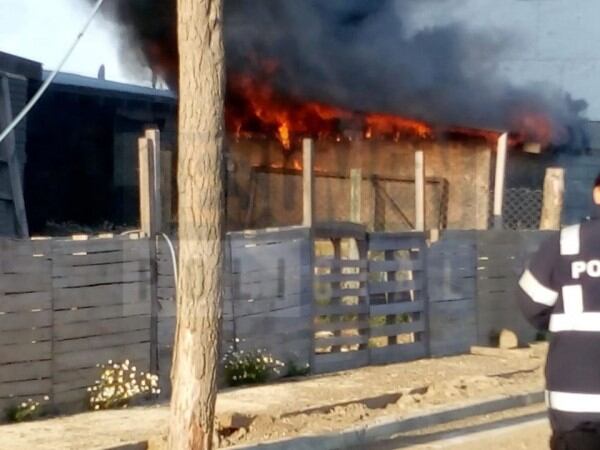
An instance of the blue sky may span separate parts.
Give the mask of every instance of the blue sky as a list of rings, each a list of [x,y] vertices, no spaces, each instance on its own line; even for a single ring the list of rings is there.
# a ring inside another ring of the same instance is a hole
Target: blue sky
[[[411,22],[414,29],[456,21],[470,27],[507,31],[514,37],[515,44],[500,60],[499,70],[516,83],[550,82],[589,102],[588,117],[600,121],[600,28],[596,25],[600,14],[600,2],[596,0],[397,0],[415,2],[416,7]],[[81,0],[0,0],[0,50],[43,62],[46,68],[54,68],[84,22],[91,6]],[[107,78],[119,81],[148,82],[145,72],[133,74],[124,70],[119,63],[120,31],[116,25],[99,16],[66,66],[67,71],[95,76],[101,63],[107,67]]]

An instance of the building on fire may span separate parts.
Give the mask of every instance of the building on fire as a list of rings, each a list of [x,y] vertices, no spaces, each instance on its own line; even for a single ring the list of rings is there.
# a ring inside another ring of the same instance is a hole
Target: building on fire
[[[497,131],[433,126],[393,116],[342,111],[325,105],[274,102],[269,93],[255,89],[244,99],[227,96],[227,226],[233,230],[300,224],[302,215],[301,136],[315,137],[316,221],[350,220],[350,173],[359,169],[361,178],[361,221],[376,230],[411,230],[414,226],[414,150],[424,150],[426,163],[426,227],[440,229],[486,229],[489,225],[492,197]],[[52,234],[75,228],[96,230],[138,228],[137,139],[148,125],[157,125],[162,132],[163,148],[176,154],[176,97],[173,92],[62,73],[17,131],[16,144],[30,234]],[[535,228],[541,202],[541,190],[546,167],[557,166],[566,168],[566,207],[563,214],[565,223],[575,222],[590,212],[584,195],[600,162],[600,124],[587,123],[590,145],[585,148],[555,148],[548,146],[536,153],[516,135],[512,135],[507,168],[505,211],[510,217],[505,226],[516,228]],[[9,75],[12,114],[16,116],[47,75],[38,63],[0,53],[0,72]],[[16,232],[9,173],[0,165],[0,235],[13,236]]]

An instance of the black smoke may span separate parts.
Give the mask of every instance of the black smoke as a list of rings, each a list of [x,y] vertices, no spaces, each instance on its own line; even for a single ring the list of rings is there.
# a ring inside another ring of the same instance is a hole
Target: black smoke
[[[249,73],[256,77],[267,77],[285,95],[334,104],[355,110],[393,113],[442,125],[457,125],[481,128],[520,130],[526,126],[524,117],[545,116],[553,123],[551,139],[554,143],[577,142],[581,137],[581,113],[586,107],[585,102],[572,100],[569,95],[554,87],[541,84],[524,87],[516,87],[498,73],[499,57],[512,45],[518,45],[518,41],[497,31],[471,31],[459,24],[433,26],[411,34],[405,22],[413,7],[435,8],[439,1],[387,0],[225,0],[225,35],[228,71],[232,73]],[[176,0],[113,0],[109,7],[127,29],[130,37],[128,43],[134,52],[142,49],[146,59],[172,86],[176,86],[177,74],[176,27]],[[275,62],[277,70],[265,72],[265,62]]]

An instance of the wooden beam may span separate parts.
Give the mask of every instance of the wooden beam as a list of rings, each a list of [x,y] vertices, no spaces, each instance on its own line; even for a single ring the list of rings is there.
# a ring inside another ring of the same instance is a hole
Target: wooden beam
[[[29,238],[29,231],[24,198],[20,164],[16,150],[16,144],[15,133],[13,130],[0,144],[0,156],[3,161],[7,163],[10,181],[11,192],[14,209],[16,224],[16,230],[19,237],[24,238]],[[10,96],[9,81],[6,76],[0,76],[0,131],[9,125],[13,118],[12,111],[12,104]]]
[[[540,230],[559,230],[561,226],[561,219],[564,201],[565,181],[565,170],[561,168],[547,168],[544,182],[543,201],[540,226]]]
[[[314,192],[314,141],[311,139],[304,139],[303,142],[303,226],[308,227],[313,227],[315,217]]]
[[[148,128],[145,132],[145,136],[149,142],[149,151],[151,160],[150,183],[150,190],[152,205],[153,205],[151,218],[152,222],[152,228],[153,234],[159,233],[163,231],[162,218],[161,182],[161,147],[160,132],[158,128]]]
[[[172,169],[173,171],[173,153],[170,151],[162,150],[160,154],[161,156],[160,189],[162,216],[162,228],[164,232],[168,233],[171,231],[172,217],[172,204],[173,198],[172,194],[173,190],[172,188],[173,178]]]
[[[508,133],[504,133],[498,138],[496,161],[494,197],[494,207],[493,211],[494,219],[494,228],[499,229],[503,229],[503,210],[504,194],[506,170],[506,166],[508,143]]]
[[[153,172],[153,168],[151,152],[151,143],[146,137],[138,138],[139,181],[139,194],[140,216],[140,229],[145,236],[154,236],[153,210],[154,206],[152,201],[153,197],[153,187],[151,179],[151,175]]]
[[[423,150],[417,150],[415,153],[415,231],[425,231],[425,159]]]
[[[351,188],[350,191],[350,221],[356,223],[361,223],[361,210],[362,188],[362,169],[352,169],[350,173]]]

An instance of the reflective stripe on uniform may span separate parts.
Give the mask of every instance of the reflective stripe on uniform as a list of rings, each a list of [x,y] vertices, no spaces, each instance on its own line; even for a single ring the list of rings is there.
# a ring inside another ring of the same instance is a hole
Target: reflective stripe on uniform
[[[587,312],[589,313],[573,314],[552,314],[550,318],[549,331],[554,332],[576,331],[585,332],[600,332],[600,312]]]
[[[600,394],[587,394],[552,391],[546,391],[546,398],[549,409],[567,412],[578,413],[600,413]]]
[[[571,285],[562,287],[562,294],[564,309],[564,313],[552,314],[550,319],[549,328],[550,332],[573,331],[581,331],[600,332],[600,312],[584,312],[583,297],[583,289],[581,285]]]
[[[582,314],[584,310],[583,305],[583,289],[581,285],[570,285],[562,287],[562,293],[564,309],[564,313],[567,315],[578,315]]]
[[[540,282],[537,279],[529,270],[526,270],[520,280],[519,285],[528,296],[535,302],[547,306],[554,306],[558,298],[559,293],[545,286]]]
[[[561,255],[566,256],[572,256],[580,254],[580,235],[581,225],[574,225],[565,228],[561,231],[560,244],[561,251]]]

